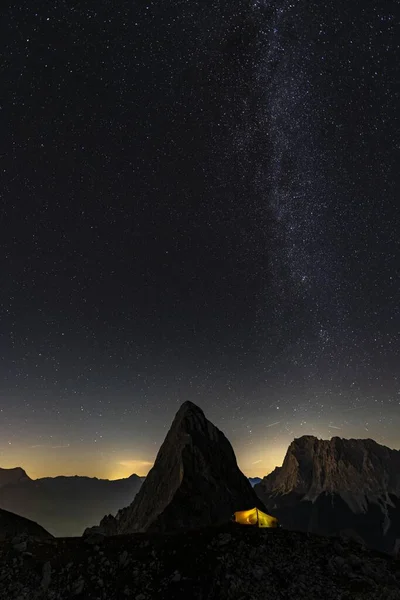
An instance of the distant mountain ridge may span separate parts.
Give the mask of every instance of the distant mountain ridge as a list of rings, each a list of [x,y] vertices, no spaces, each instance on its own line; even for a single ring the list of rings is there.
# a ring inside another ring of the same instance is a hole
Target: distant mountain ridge
[[[223,433],[208,420],[201,409],[191,402],[184,402],[178,411],[159,451],[155,462],[133,502],[127,507],[118,511],[116,517],[106,516],[99,525],[110,535],[128,533],[139,531],[158,531],[163,532],[202,527],[227,522],[235,511],[258,507],[264,510],[264,506],[253,490],[248,480],[239,469],[232,446]]]
[[[41,523],[49,532],[58,537],[67,536],[80,536],[86,528],[97,522],[108,512],[115,514],[120,507],[132,501],[135,495],[142,485],[143,478],[134,474],[127,478],[118,480],[108,480],[79,476],[62,476],[31,479],[22,468],[17,467],[13,469],[0,469],[0,508],[15,513],[33,521]]]
[[[10,468],[8,469],[4,468],[0,468],[0,488],[6,485],[15,484],[29,480],[31,480],[26,473],[25,470],[20,467],[16,467],[14,468]]]
[[[269,509],[273,512],[285,527],[325,534],[337,534],[344,532],[360,539],[370,546],[391,553],[400,541],[400,451],[390,449],[370,439],[359,440],[334,437],[330,440],[320,440],[313,436],[304,436],[293,441],[288,448],[282,467],[278,467],[253,488]]]

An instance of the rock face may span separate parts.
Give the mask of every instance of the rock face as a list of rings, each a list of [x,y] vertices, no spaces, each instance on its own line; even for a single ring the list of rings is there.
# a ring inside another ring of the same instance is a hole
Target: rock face
[[[158,453],[154,466],[148,475],[139,492],[130,506],[118,512],[116,518],[109,516],[104,518],[99,525],[109,534],[128,533],[138,531],[168,531],[214,525],[228,521],[235,511],[257,506],[264,511],[264,506],[253,490],[248,480],[238,468],[234,452],[231,445],[223,433],[207,420],[200,408],[190,402],[185,402],[180,408]]]
[[[33,480],[28,477],[23,469],[0,469],[0,508],[14,512],[29,519],[40,523],[55,536],[80,536],[86,528],[99,521],[105,513],[110,512],[115,514],[121,506],[130,503],[141,486],[143,479],[137,475],[133,475],[128,478],[112,481],[79,476],[71,477],[64,477],[44,478]]]
[[[330,440],[320,440],[312,436],[304,436],[293,441],[289,447],[282,466],[277,468],[253,488],[274,515],[278,517],[284,527],[325,534],[346,534],[362,540],[369,546],[388,552],[393,552],[400,533],[400,451],[392,450],[370,439],[362,440],[334,438]]]
[[[16,484],[27,481],[31,481],[31,480],[23,469],[19,467],[15,467],[17,468],[12,468],[8,469],[0,468],[0,489],[4,486],[12,484]]]
[[[257,484],[261,482],[262,480],[262,478],[258,477],[249,477],[249,481],[253,488],[256,484]]]
[[[54,537],[42,527],[36,523],[13,513],[0,509],[0,541],[1,541],[7,538],[12,538],[15,536],[28,536],[35,539],[42,540]]]

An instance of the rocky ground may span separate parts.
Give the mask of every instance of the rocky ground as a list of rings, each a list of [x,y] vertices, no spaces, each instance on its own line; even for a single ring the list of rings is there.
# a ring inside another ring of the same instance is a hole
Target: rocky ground
[[[259,530],[234,524],[224,527],[167,535],[132,534],[123,536],[106,537],[94,532],[85,538],[70,538],[35,541],[18,537],[0,544],[0,600],[67,599],[71,598],[109,600],[119,599],[148,600],[154,599],[199,600],[301,600],[400,600],[400,561],[366,550],[354,541],[321,537],[278,529]]]

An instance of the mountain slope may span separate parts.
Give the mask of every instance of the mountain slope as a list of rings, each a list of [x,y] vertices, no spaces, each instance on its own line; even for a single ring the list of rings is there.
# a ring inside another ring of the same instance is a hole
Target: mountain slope
[[[8,483],[0,486],[0,507],[16,513],[34,521],[42,523],[44,527],[57,537],[82,535],[83,531],[88,527],[99,521],[105,513],[115,514],[120,507],[131,502],[142,484],[142,479],[135,474],[128,478],[114,481],[79,476],[67,477],[44,478],[33,480],[29,478],[7,477]]]
[[[238,468],[235,455],[231,445],[223,433],[207,420],[200,408],[190,402],[185,402],[178,411],[167,435],[158,453],[155,463],[138,494],[130,506],[119,511],[116,518],[108,517],[102,520],[101,525],[107,533],[126,533],[136,531],[168,531],[183,528],[194,528],[228,521],[234,511],[258,506],[264,508],[247,479]]]
[[[2,540],[23,534],[38,539],[43,540],[52,538],[51,534],[46,531],[43,527],[32,521],[11,512],[0,509],[0,540]]]
[[[254,487],[256,493],[286,527],[325,534],[338,534],[344,531],[363,540],[368,545],[387,552],[393,551],[400,534],[400,452],[380,445],[372,440],[348,440],[334,437],[330,440],[320,440],[312,436],[304,436],[293,441],[289,447],[282,466],[277,468]]]

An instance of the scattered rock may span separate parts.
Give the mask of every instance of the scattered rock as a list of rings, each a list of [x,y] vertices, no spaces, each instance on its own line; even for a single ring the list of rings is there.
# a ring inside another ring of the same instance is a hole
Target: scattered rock
[[[49,587],[51,579],[51,566],[50,562],[46,562],[43,566],[42,573],[42,577],[41,586],[45,591]]]
[[[232,539],[232,536],[228,533],[226,534],[220,535],[218,539],[218,545],[221,546],[228,544]]]
[[[11,543],[13,546],[19,544],[24,541],[26,541],[26,536],[22,535],[17,535],[19,536],[16,536],[11,539]]]
[[[362,560],[357,556],[353,554],[350,554],[349,558],[348,556],[348,560],[351,566],[354,567],[360,567],[362,564]]]
[[[82,576],[80,576],[80,578],[76,580],[73,584],[72,589],[72,594],[76,596],[81,594],[82,593],[85,586],[85,582]]]
[[[331,558],[330,562],[336,571],[337,570],[343,568],[346,563],[345,559],[341,556],[335,556]]]
[[[259,567],[257,567],[253,569],[253,575],[257,581],[262,581],[260,580],[264,579],[265,574],[263,569]]]
[[[89,544],[90,545],[96,545],[104,543],[105,535],[101,533],[93,533],[85,536],[84,539],[85,543]]]
[[[337,541],[335,541],[333,547],[335,551],[338,555],[342,555],[344,553],[344,549],[342,545]]]
[[[25,552],[27,549],[27,543],[26,541],[22,541],[13,545],[13,549],[18,552]]]
[[[281,530],[262,531],[233,525],[168,535],[139,534],[106,539],[101,551],[94,554],[83,539],[58,540],[51,550],[41,544],[32,544],[33,558],[28,560],[13,551],[11,543],[0,544],[0,600],[88,600],[147,600],[180,598],[189,600],[296,600],[400,600],[400,564],[392,559],[344,544],[342,554],[332,539]],[[131,567],[121,569],[128,561]]]

